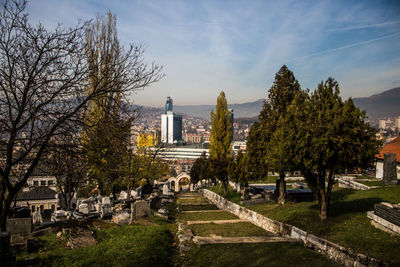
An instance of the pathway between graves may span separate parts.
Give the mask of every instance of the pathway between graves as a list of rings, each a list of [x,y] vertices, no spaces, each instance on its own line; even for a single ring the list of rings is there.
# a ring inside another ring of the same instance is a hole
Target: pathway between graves
[[[195,245],[218,244],[253,243],[288,242],[296,242],[296,241],[279,236],[256,226],[245,220],[240,219],[234,215],[228,212],[220,210],[214,205],[210,203],[207,199],[197,192],[179,193],[177,201],[180,211],[177,219],[181,222],[180,226],[185,234],[182,234],[181,239],[186,240],[191,239]]]

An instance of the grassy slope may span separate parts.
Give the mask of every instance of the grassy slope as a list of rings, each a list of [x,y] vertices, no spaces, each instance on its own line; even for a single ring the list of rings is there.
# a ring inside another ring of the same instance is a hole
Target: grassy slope
[[[228,212],[224,212],[217,211],[213,212],[208,212],[188,213],[181,213],[177,216],[179,220],[190,221],[209,220],[222,220],[239,219],[236,216]]]
[[[330,262],[322,256],[310,250],[306,249],[301,245],[297,243],[260,243],[258,244],[228,244],[206,245],[198,247],[194,247],[190,253],[189,261],[187,263],[188,266],[294,266],[338,266]]]
[[[189,225],[195,236],[206,236],[215,235],[225,237],[234,237],[257,236],[270,236],[271,234],[263,229],[256,226],[248,222],[239,222],[241,223],[220,224],[216,224],[212,223],[208,224],[201,224]]]
[[[395,203],[400,203],[400,186],[393,186],[361,191],[346,189],[335,188],[332,195],[331,206],[331,212],[327,222],[324,223],[319,220],[319,212],[317,202],[288,203],[283,207],[273,203],[256,205],[247,207],[271,218],[291,224],[316,235],[347,247],[353,248],[357,251],[383,260],[395,264],[400,264],[400,238],[392,236],[373,227],[367,217],[366,212],[374,209],[374,204],[384,201]],[[218,188],[212,189],[221,194]],[[232,199],[236,201],[237,196]]]
[[[38,238],[42,244],[42,249],[35,255],[35,259],[32,263],[39,266],[128,266],[172,266],[171,255],[173,255],[172,240],[172,236],[169,230],[164,227],[156,226],[148,226],[132,225],[98,231],[97,235],[100,242],[96,245],[70,250],[64,246],[64,242],[59,240],[54,233]],[[18,264],[25,266],[24,257],[20,257]]]

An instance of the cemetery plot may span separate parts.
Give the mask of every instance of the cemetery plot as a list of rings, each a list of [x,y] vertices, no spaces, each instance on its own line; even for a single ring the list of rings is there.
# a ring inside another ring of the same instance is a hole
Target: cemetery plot
[[[248,208],[268,217],[278,221],[293,225],[312,234],[353,250],[366,255],[379,259],[396,266],[400,264],[400,237],[393,236],[378,229],[371,225],[371,221],[367,216],[367,212],[374,210],[374,205],[381,202],[400,203],[400,185],[393,185],[367,190],[361,190],[343,189],[335,186],[332,192],[330,216],[325,223],[321,223],[319,216],[319,210],[316,202],[286,203],[283,207],[274,203],[270,203],[248,206]],[[218,186],[211,189],[218,193]],[[227,199],[230,200],[228,195]]]
[[[236,216],[228,212],[216,210],[213,210],[209,211],[189,212],[182,212],[178,215],[178,219],[187,221],[208,220],[220,220],[239,219]]]
[[[232,223],[218,224],[214,223],[204,224],[194,224],[189,226],[192,230],[195,236],[212,236],[214,235],[224,237],[235,237],[258,236],[274,236],[273,234],[248,222],[238,222],[236,223]]]
[[[213,244],[197,246],[193,248],[188,256],[187,266],[192,266],[276,266],[302,266],[306,267],[311,266],[340,266],[332,262],[331,262],[319,254],[303,247],[301,244],[295,243],[238,243],[234,244]]]

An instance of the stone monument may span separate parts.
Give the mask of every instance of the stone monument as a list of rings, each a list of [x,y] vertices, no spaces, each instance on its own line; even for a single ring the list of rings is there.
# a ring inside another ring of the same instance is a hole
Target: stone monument
[[[384,185],[391,185],[396,184],[398,183],[397,179],[396,160],[396,154],[390,153],[385,153],[384,155],[383,174],[383,180],[382,180]]]
[[[149,217],[150,215],[150,205],[147,201],[143,200],[139,200],[131,204],[131,213],[132,211],[131,217],[131,221],[134,221],[145,217]]]

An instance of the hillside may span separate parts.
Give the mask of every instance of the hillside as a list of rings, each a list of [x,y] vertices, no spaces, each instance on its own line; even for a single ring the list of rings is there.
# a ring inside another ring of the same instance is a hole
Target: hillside
[[[257,117],[262,108],[263,100],[262,99],[252,102],[245,103],[239,104],[228,104],[228,108],[234,109],[234,114],[235,118],[250,117]],[[215,105],[174,105],[174,112],[178,113],[185,114],[210,120],[210,112],[215,109]]]
[[[369,97],[357,98],[353,99],[356,106],[363,110],[366,110],[368,118],[372,120],[375,120],[379,118],[389,117],[400,116],[400,86],[383,92],[382,93],[373,95]]]
[[[400,86],[369,97],[353,98],[355,105],[361,109],[367,111],[368,118],[372,120],[377,120],[378,118],[400,116]],[[234,114],[235,118],[256,118],[259,114],[262,108],[263,100],[260,99],[256,101],[239,104],[228,104],[228,108],[234,109]],[[174,105],[174,112],[178,114],[182,114],[205,119],[210,121],[210,112],[215,109],[215,105]],[[146,114],[149,113],[156,112],[161,114],[164,109],[162,108],[141,107],[141,112]]]

